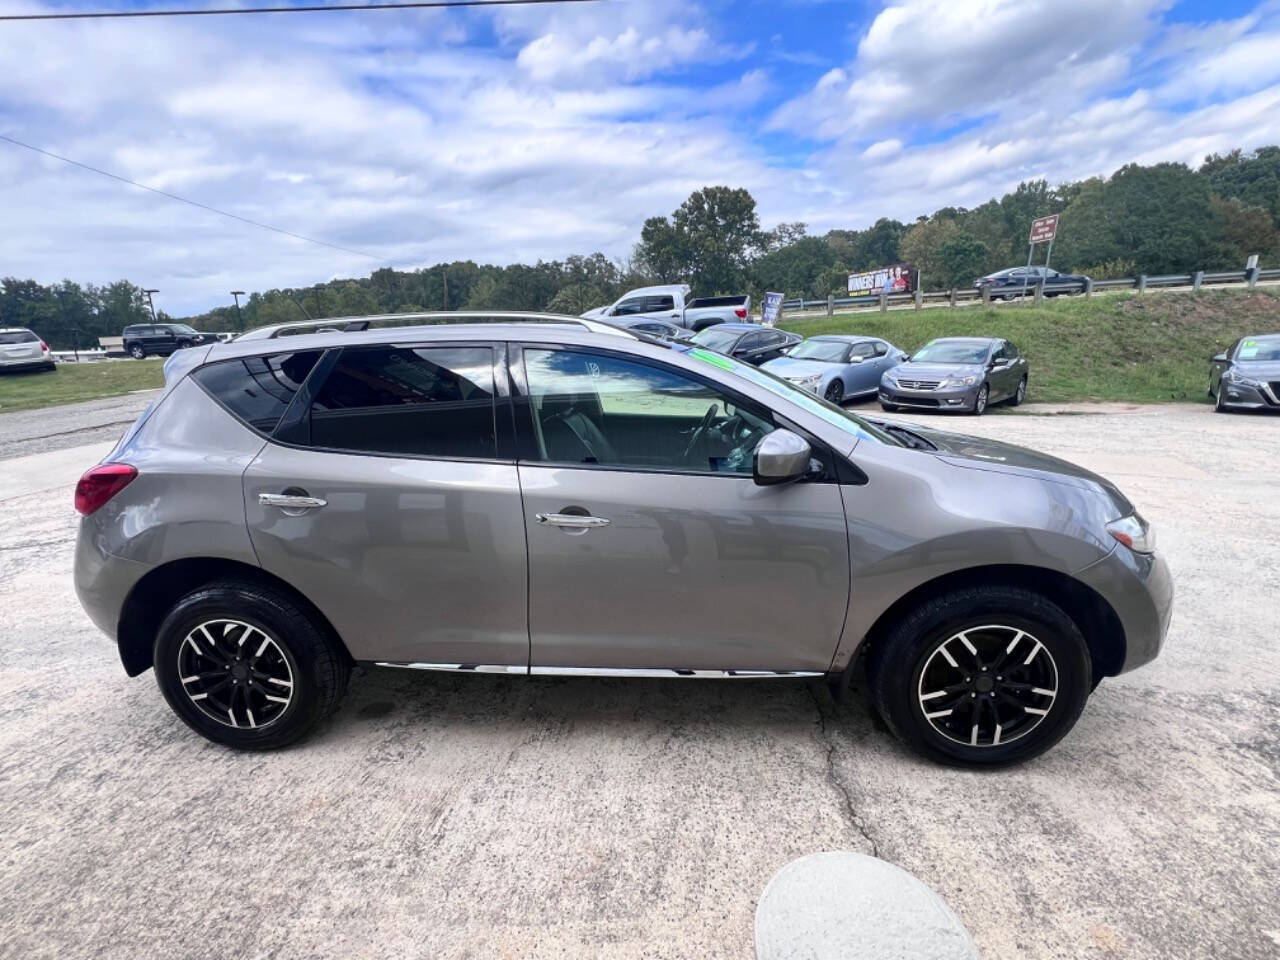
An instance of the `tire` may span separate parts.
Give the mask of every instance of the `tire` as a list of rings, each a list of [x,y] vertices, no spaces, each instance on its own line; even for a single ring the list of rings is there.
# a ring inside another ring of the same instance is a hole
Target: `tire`
[[[351,660],[323,624],[288,593],[273,587],[247,581],[227,580],[207,584],[181,598],[167,614],[158,631],[154,652],[154,667],[159,688],[174,712],[192,729],[213,742],[243,750],[269,750],[289,745],[303,737],[334,709],[347,687]],[[230,688],[221,673],[224,666],[228,674],[238,677]],[[229,706],[229,720],[220,719]],[[280,707],[281,693],[287,698]]]
[[[178,350],[190,348],[194,344],[189,340],[179,340],[176,345],[176,349]]]
[[[1019,406],[1024,402],[1027,385],[1027,377],[1024,376],[1020,381],[1015,393],[1008,401],[1010,407],[1015,407]]]
[[[1061,608],[1037,592],[1014,586],[987,585],[955,590],[927,600],[901,618],[875,641],[869,664],[871,701],[891,731],[918,754],[945,764],[974,767],[999,767],[1023,762],[1051,748],[1076,724],[1093,686],[1090,656],[1080,630]],[[969,641],[977,653],[968,652]]]
[[[882,409],[886,412],[896,412],[898,409],[897,405],[880,401],[880,405]]]
[[[140,344],[133,344],[127,349],[130,356],[137,360],[144,359],[147,355],[145,348]]]
[[[975,416],[979,416],[983,414],[987,406],[989,395],[989,385],[984,382],[975,398],[974,406],[970,413]]]
[[[50,361],[40,369],[46,372],[56,372],[57,368],[54,362]]]
[[[1219,381],[1218,388],[1215,396],[1214,409],[1216,413],[1230,413],[1229,409],[1224,398],[1225,394],[1221,381]]]
[[[832,403],[839,405],[844,399],[844,392],[842,380],[835,378],[828,386],[824,392],[825,399]]]

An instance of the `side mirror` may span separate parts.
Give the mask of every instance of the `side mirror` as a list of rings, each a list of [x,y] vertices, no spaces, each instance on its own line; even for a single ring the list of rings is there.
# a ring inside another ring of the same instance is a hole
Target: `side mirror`
[[[1218,363],[1227,363],[1229,362],[1225,352],[1219,353],[1211,357],[1211,362]]]
[[[860,356],[853,356],[848,359],[847,363],[854,364],[858,364],[864,361],[864,357]]]
[[[908,362],[912,360],[911,354],[907,353],[903,353],[900,358],[902,363]]]
[[[785,484],[801,479],[808,473],[812,451],[809,443],[795,433],[785,429],[777,429],[765,436],[758,444],[754,452],[753,477],[755,483],[760,486]]]

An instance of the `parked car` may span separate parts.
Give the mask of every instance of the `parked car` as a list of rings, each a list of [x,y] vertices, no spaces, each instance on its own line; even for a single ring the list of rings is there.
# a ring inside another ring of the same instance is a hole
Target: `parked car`
[[[902,363],[906,355],[902,350],[884,340],[862,336],[826,335],[807,339],[791,347],[784,356],[765,363],[762,368],[836,404],[848,399],[876,394],[884,372]]]
[[[1009,268],[977,279],[974,285],[979,292],[989,287],[991,298],[1009,300],[1022,295],[1025,289],[1027,295],[1034,294],[1036,286],[1043,279],[1045,296],[1051,297],[1063,294],[1076,294],[1085,292],[1090,278],[1082,275],[1066,274],[1041,266]]]
[[[641,287],[627,292],[612,305],[595,309],[582,315],[585,319],[610,320],[626,317],[644,317],[663,320],[695,332],[715,324],[745,320],[749,315],[750,297],[746,295],[689,298],[691,288],[686,284]]]
[[[934,339],[903,363],[882,376],[879,397],[882,408],[890,412],[900,407],[960,411],[981,415],[990,404],[1006,401],[1012,406],[1020,405],[1025,398],[1030,366],[1012,342],[997,338],[956,338]]]
[[[803,339],[797,334],[752,323],[720,323],[704,329],[692,337],[691,343],[713,350],[757,366],[782,356],[785,351]]]
[[[54,360],[46,343],[31,330],[24,328],[0,328],[0,370],[9,371],[34,369],[52,371],[56,369]]]
[[[217,336],[201,334],[187,324],[176,323],[133,324],[123,330],[123,347],[128,354],[136,359],[142,359],[150,355],[168,355],[177,350],[217,340]]]
[[[610,317],[606,322],[620,328],[674,342],[681,342],[689,340],[695,335],[692,331],[669,322],[645,316]]]
[[[1280,409],[1280,333],[1241,337],[1227,350],[1212,357],[1208,393],[1215,401],[1215,411],[1226,412],[1232,409]]]
[[[164,390],[106,458],[77,483],[76,591],[91,620],[113,638],[130,676],[153,667],[161,692],[182,721],[210,740],[242,749],[275,748],[300,738],[337,704],[354,664],[469,673],[716,678],[827,677],[839,691],[866,662],[871,698],[891,729],[919,752],[943,762],[984,766],[1013,763],[1045,751],[1071,729],[1098,679],[1135,668],[1157,656],[1169,623],[1173,586],[1148,524],[1113,484],[1070,463],[1000,442],[866,421],[745,363],[702,348],[659,345],[598,324],[563,322],[437,325],[279,337],[279,327],[184,352],[169,365]]]

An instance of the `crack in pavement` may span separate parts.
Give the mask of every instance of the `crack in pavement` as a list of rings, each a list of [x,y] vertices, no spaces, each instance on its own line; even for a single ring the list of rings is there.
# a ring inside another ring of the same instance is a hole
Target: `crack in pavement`
[[[835,759],[837,744],[827,728],[827,713],[813,683],[808,683],[807,689],[814,702],[818,717],[820,738],[826,746],[826,777],[831,786],[840,793],[843,798],[848,821],[871,847],[872,855],[878,859],[882,859],[879,846],[864,818],[857,813],[853,792],[840,778],[836,770]]]

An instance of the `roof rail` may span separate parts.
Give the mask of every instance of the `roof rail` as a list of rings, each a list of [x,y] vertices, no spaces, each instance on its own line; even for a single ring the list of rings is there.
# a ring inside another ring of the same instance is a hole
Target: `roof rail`
[[[533,312],[510,311],[465,310],[327,318],[284,323],[256,328],[240,335],[236,341],[272,339],[285,335],[309,332],[355,332],[369,329],[371,325],[403,324],[428,325],[443,322],[481,322],[486,321],[524,323],[574,324],[596,333],[640,339],[637,335],[627,330],[602,322],[564,315]]]

